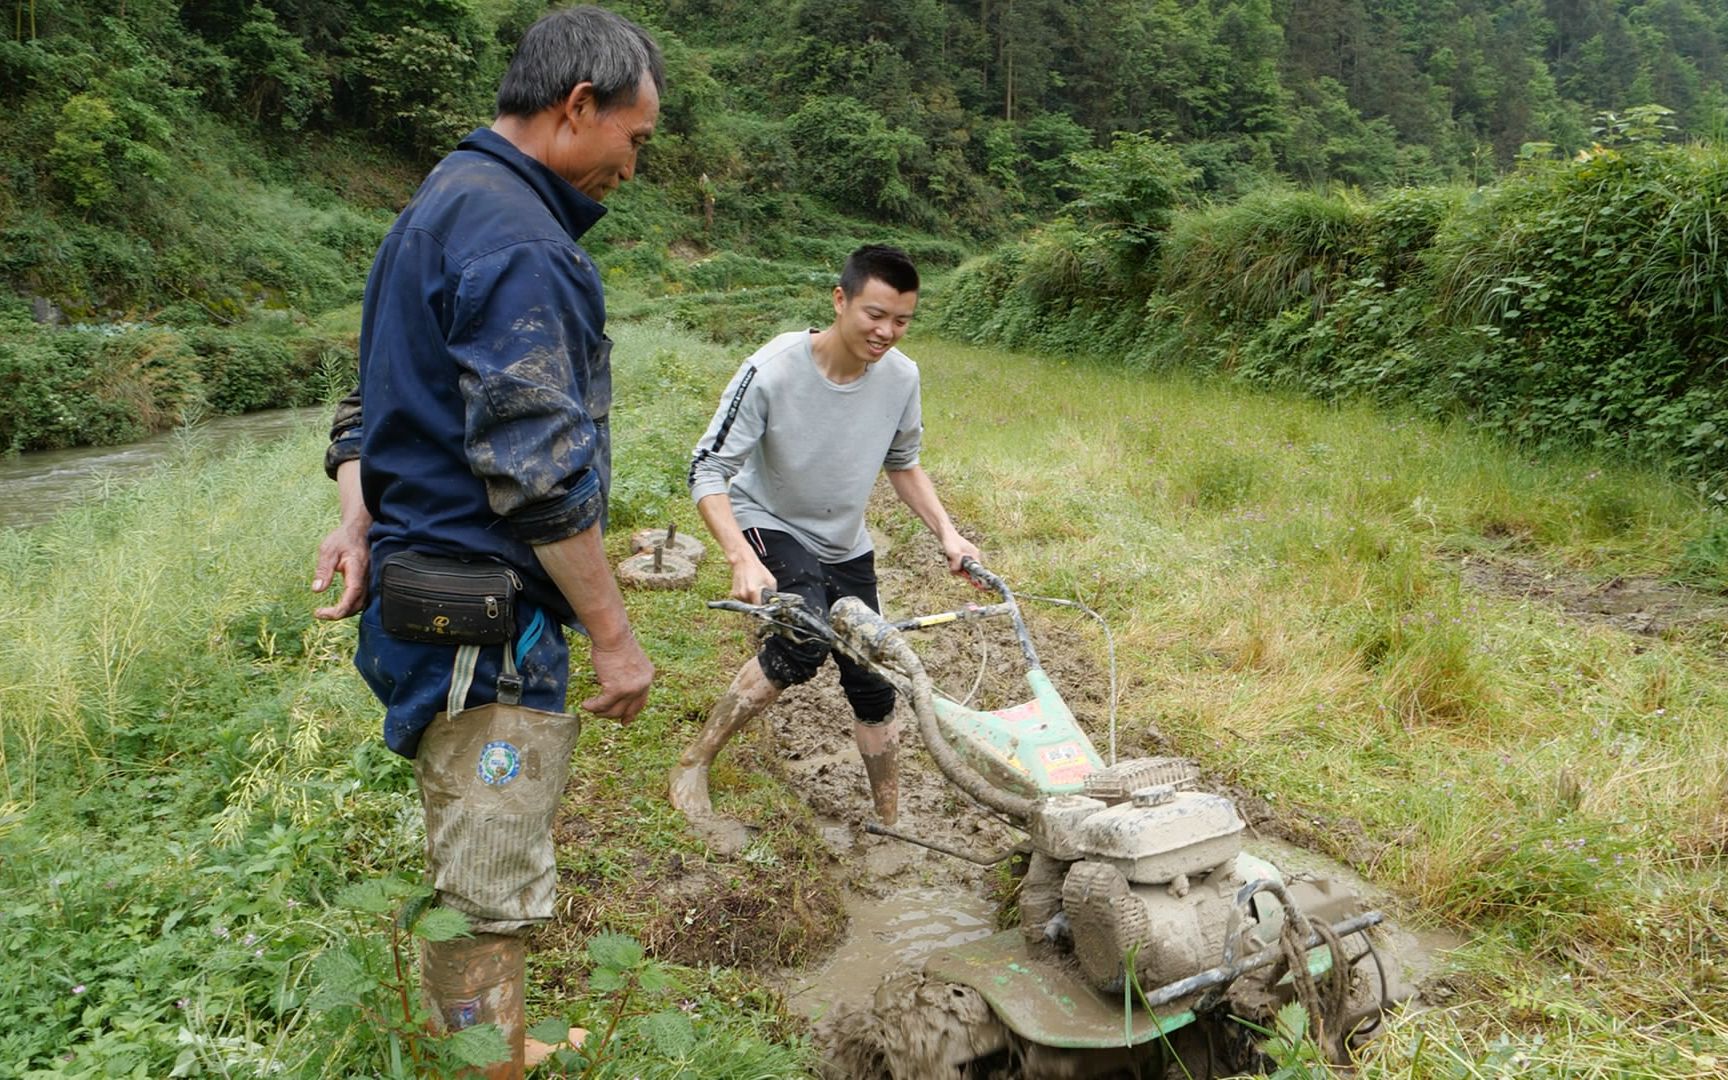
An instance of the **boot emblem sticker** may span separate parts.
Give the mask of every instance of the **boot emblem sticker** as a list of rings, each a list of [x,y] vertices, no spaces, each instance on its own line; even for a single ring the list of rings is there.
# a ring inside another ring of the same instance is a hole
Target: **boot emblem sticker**
[[[521,756],[519,750],[509,742],[494,741],[486,744],[479,754],[477,774],[482,783],[494,786],[504,786],[517,777],[521,768]]]

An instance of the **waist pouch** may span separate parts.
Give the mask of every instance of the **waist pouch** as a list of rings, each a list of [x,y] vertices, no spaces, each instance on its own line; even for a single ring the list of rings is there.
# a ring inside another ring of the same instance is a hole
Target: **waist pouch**
[[[504,644],[514,636],[516,597],[522,583],[512,568],[498,561],[470,561],[409,551],[390,555],[380,567],[380,620],[385,632],[398,639],[422,643],[464,645]]]

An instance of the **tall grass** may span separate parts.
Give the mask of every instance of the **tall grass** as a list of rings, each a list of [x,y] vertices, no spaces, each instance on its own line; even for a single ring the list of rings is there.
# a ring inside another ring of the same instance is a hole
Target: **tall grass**
[[[1584,590],[1623,577],[1664,577],[1711,522],[1709,508],[1686,486],[1587,456],[1530,460],[1467,428],[1398,420],[1362,407],[1327,408],[1293,395],[1252,394],[1182,378],[1133,377],[1106,365],[1021,360],[972,348],[911,344],[926,373],[927,461],[961,519],[982,529],[988,561],[1029,592],[1078,594],[1111,619],[1126,672],[1122,716],[1140,718],[1125,734],[1130,749],[1189,752],[1265,803],[1278,829],[1348,860],[1406,899],[1405,918],[1443,921],[1467,936],[1448,1009],[1404,1020],[1373,1051],[1375,1076],[1492,1075],[1519,1053],[1560,1075],[1608,1075],[1641,1061],[1653,1076],[1706,1075],[1704,1059],[1724,1060],[1722,964],[1728,959],[1720,881],[1728,815],[1728,681],[1720,673],[1721,614],[1649,638],[1563,613],[1556,604],[1466,585],[1459,560],[1534,566],[1534,581]]]
[[[1631,142],[1593,149],[1570,161],[1536,161],[1478,191],[1439,186],[1390,192],[1368,201],[1352,193],[1264,188],[1229,204],[1197,205],[1174,215],[1162,240],[1160,269],[1128,290],[1099,288],[1086,256],[1098,241],[1061,219],[1026,240],[962,267],[937,316],[945,330],[970,340],[1105,357],[1151,370],[1177,363],[1263,385],[1297,389],[1323,400],[1369,399],[1439,418],[1461,418],[1524,446],[1607,450],[1719,487],[1728,470],[1728,396],[1720,360],[1728,335],[1728,304],[1719,285],[1727,265],[1721,193],[1728,182],[1728,148]]]
[[[1299,306],[1320,313],[1357,256],[1354,247],[1365,212],[1364,201],[1353,195],[1260,189],[1235,202],[1177,216],[1164,246],[1163,288],[1190,308],[1220,320],[1263,320]]]
[[[334,520],[334,488],[320,471],[324,433],[315,423],[276,445],[213,453],[194,431],[180,433],[173,458],[139,485],[99,485],[89,503],[35,529],[0,532],[0,896],[0,1016],[0,1078],[50,1070],[69,1075],[272,1074],[325,1077],[380,1074],[389,1064],[375,1035],[311,1010],[312,958],[358,931],[328,904],[346,882],[371,874],[418,874],[423,839],[408,764],[382,749],[375,704],[351,666],[355,625],[315,623],[307,583],[316,542]],[[581,944],[598,929],[626,930],[688,959],[730,936],[737,955],[788,963],[833,932],[839,902],[802,809],[766,778],[742,785],[791,825],[763,845],[768,868],[715,888],[694,949],[685,893],[619,889],[614,869],[589,879],[587,866],[627,867],[632,882],[678,877],[701,849],[670,808],[643,800],[642,777],[663,775],[685,733],[680,726],[725,680],[698,595],[671,609],[662,600],[637,613],[637,627],[661,669],[654,707],[628,731],[601,722],[585,726],[577,822],[597,822],[607,840],[567,848],[567,918],[535,954],[554,976],[537,982],[532,1011],[590,1025],[607,1003],[565,983],[585,970]],[[619,473],[612,518],[619,546],[638,523],[700,528],[681,483],[688,452],[737,357],[659,325],[617,329]],[[678,968],[681,1000],[701,1010],[699,1069],[709,1075],[801,1075],[806,1049],[777,996],[723,973]],[[641,1039],[616,1051],[620,1075],[670,1073],[651,1045]],[[738,930],[727,925],[733,909],[757,912]]]

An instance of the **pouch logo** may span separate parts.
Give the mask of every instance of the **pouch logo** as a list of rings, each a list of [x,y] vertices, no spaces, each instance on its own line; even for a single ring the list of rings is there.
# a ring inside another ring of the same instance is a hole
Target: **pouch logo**
[[[448,616],[444,615],[436,615],[432,621],[432,625],[435,631],[441,633],[445,632],[449,626],[450,620]]]
[[[477,775],[483,783],[493,786],[504,786],[517,777],[521,769],[521,754],[515,746],[506,741],[494,741],[486,744],[480,752],[478,760]]]
[[[480,1002],[478,998],[455,1002],[445,1009],[445,1019],[447,1028],[453,1032],[475,1026],[478,1019]]]

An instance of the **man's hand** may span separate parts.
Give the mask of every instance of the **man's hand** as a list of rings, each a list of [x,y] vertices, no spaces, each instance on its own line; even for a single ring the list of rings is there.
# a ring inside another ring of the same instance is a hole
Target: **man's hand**
[[[315,617],[324,620],[339,620],[352,616],[365,608],[370,555],[366,529],[364,525],[344,524],[331,531],[319,546],[314,578],[311,586],[313,593],[323,593],[330,585],[334,575],[339,574],[343,580],[342,592],[334,605],[319,608],[314,611]]]
[[[777,589],[777,580],[752,553],[748,558],[740,560],[733,565],[732,598],[750,604],[761,604],[764,592]]]
[[[943,552],[951,572],[957,575],[965,576],[962,566],[964,559],[971,558],[982,564],[982,555],[976,546],[955,531],[942,540]]]
[[[598,717],[615,718],[628,725],[645,706],[655,671],[654,667],[632,634],[626,634],[622,641],[611,647],[602,646],[598,641],[592,644],[591,659],[601,691],[581,703],[581,709]]]

